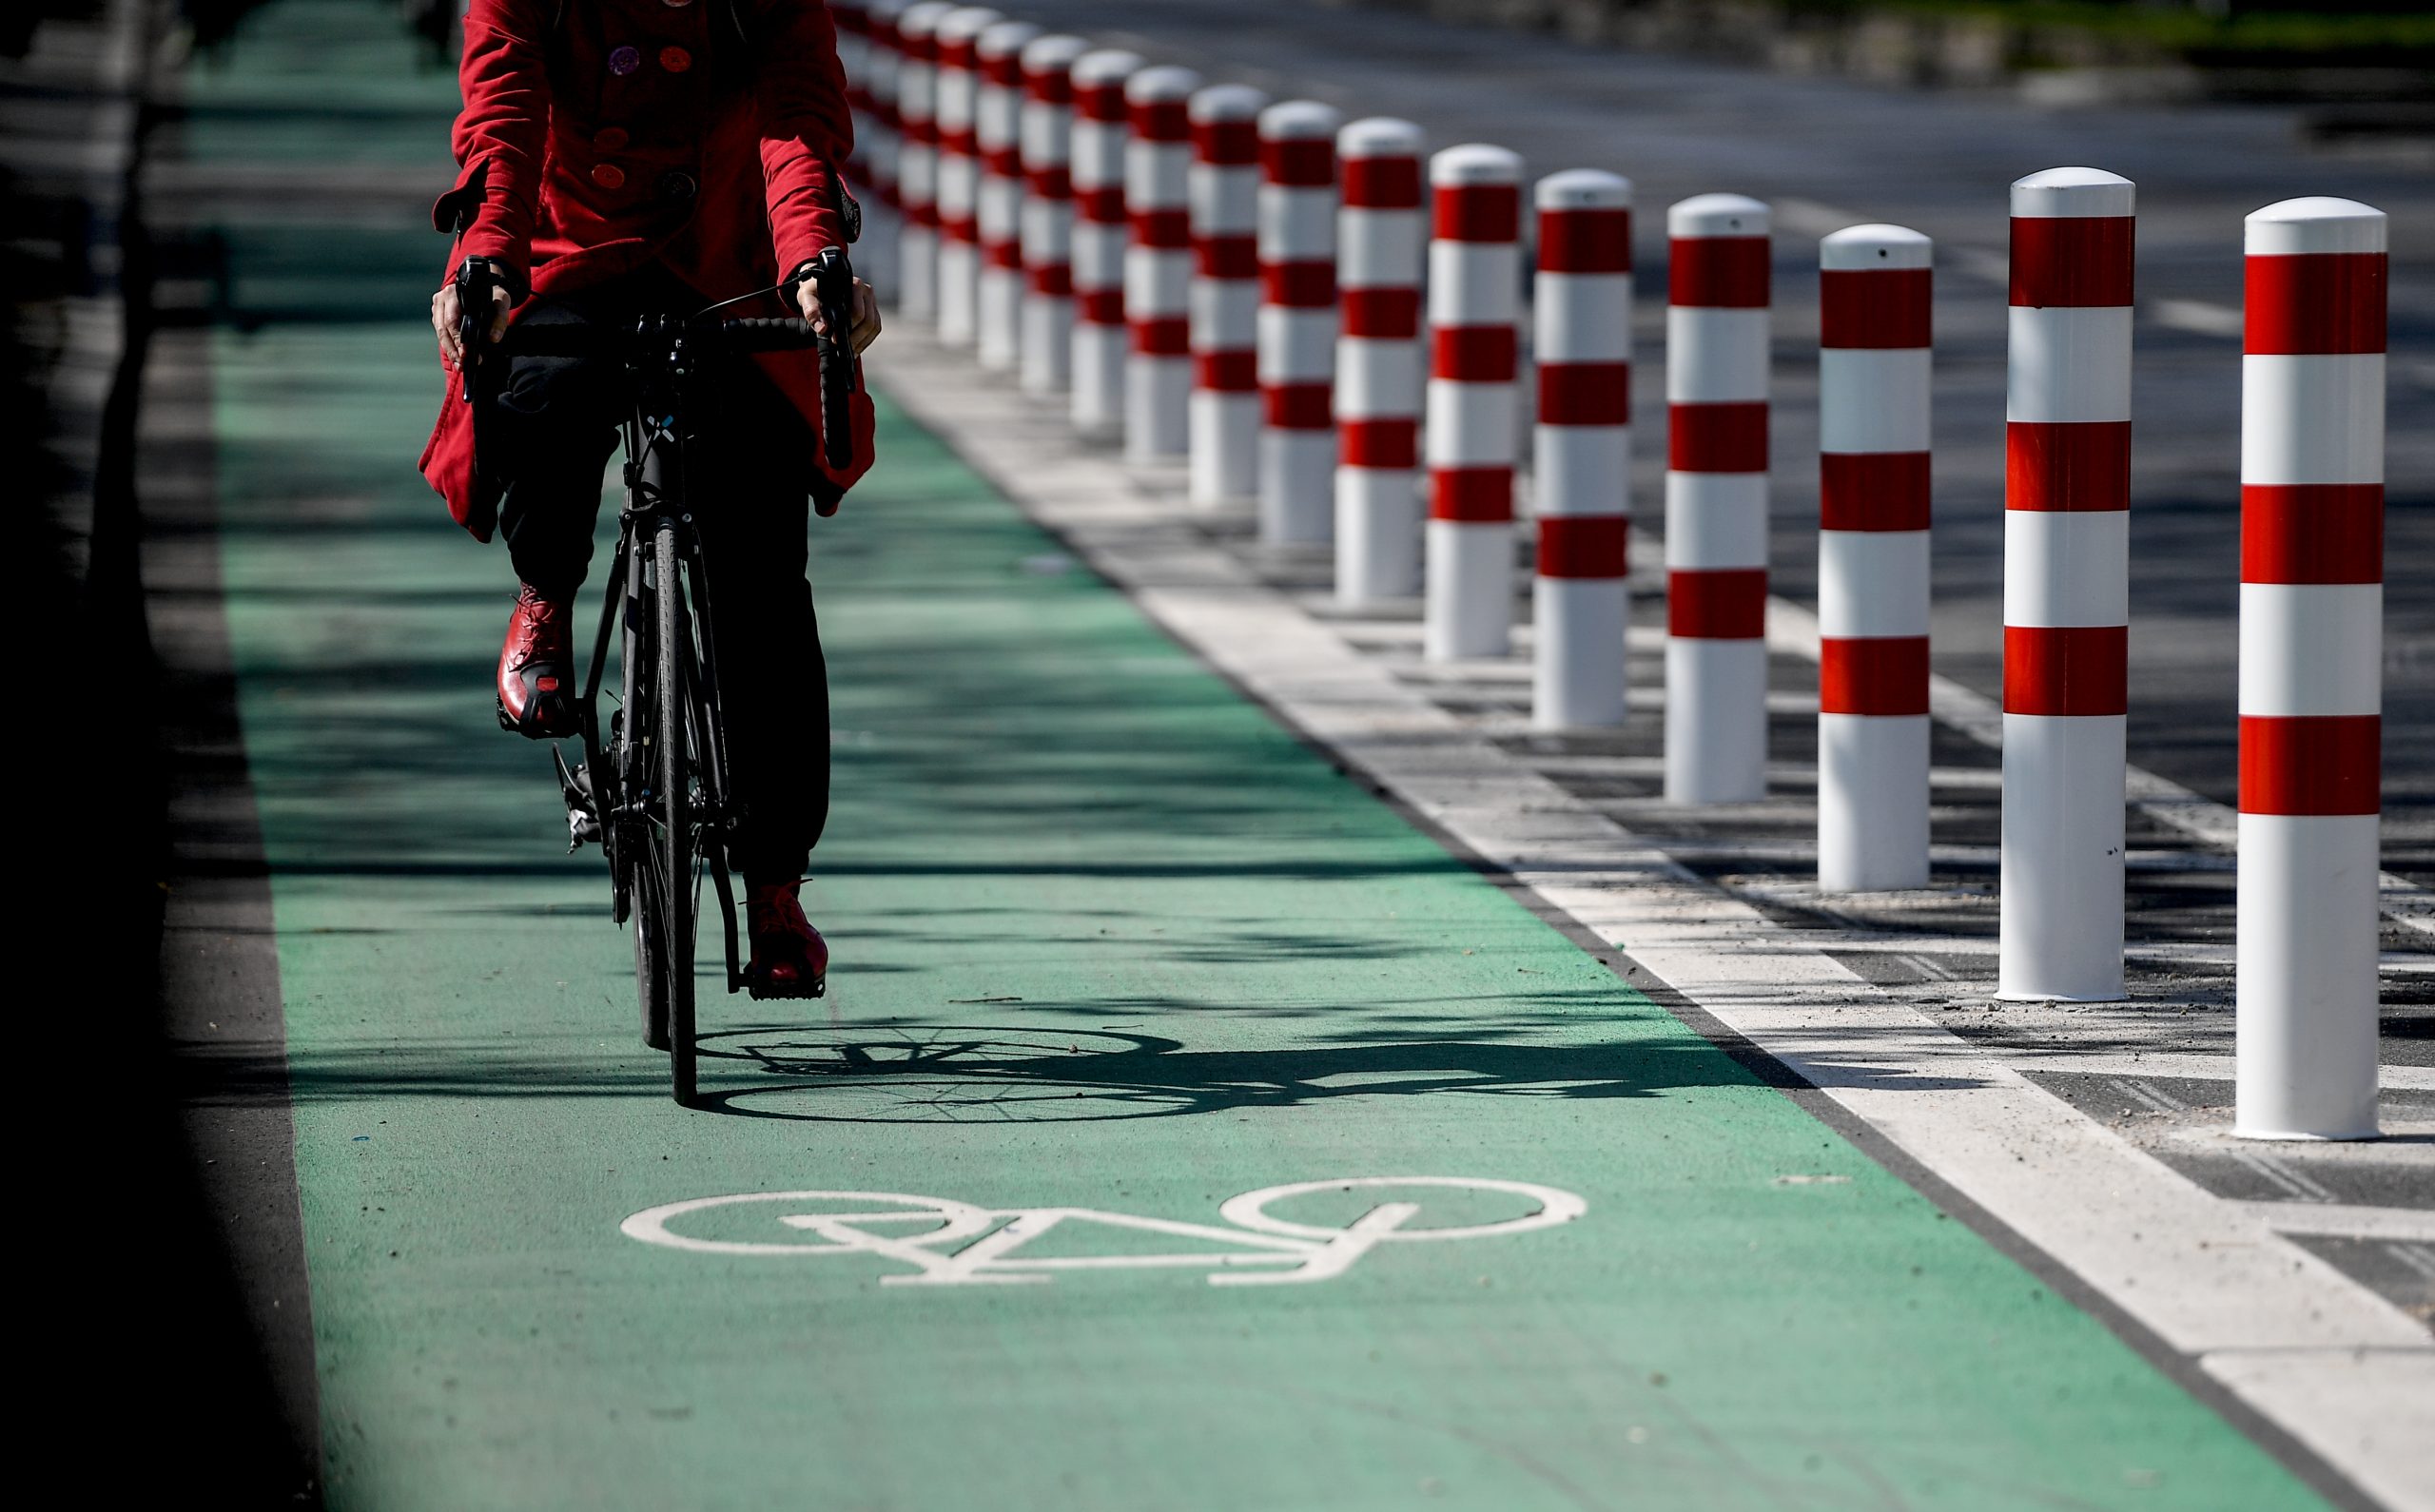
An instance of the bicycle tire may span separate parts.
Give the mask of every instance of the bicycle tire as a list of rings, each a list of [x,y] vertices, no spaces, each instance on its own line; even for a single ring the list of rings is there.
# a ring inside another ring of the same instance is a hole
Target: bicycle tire
[[[664,914],[663,964],[672,1093],[677,1103],[691,1105],[696,1095],[693,844],[687,755],[694,724],[685,700],[687,614],[679,581],[677,526],[673,519],[661,518],[653,540],[656,708],[658,715],[656,805],[659,810]]]
[[[644,601],[651,593],[639,550],[629,563],[620,656],[621,706],[614,722],[618,732],[612,763],[616,775],[614,824],[622,825],[614,863],[625,871],[634,940],[636,978],[644,1044],[664,1053],[670,1046],[667,984],[662,939],[667,912],[656,869],[662,861],[645,824],[628,817],[636,799],[653,788],[653,741],[659,721],[653,717],[655,692],[653,634],[655,621]]]

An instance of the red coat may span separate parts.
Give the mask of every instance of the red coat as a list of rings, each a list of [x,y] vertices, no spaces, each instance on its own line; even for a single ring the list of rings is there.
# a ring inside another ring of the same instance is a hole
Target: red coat
[[[830,19],[822,0],[470,0],[459,79],[464,104],[452,136],[460,177],[433,208],[436,226],[459,226],[447,269],[472,255],[497,259],[529,279],[535,293],[568,291],[609,280],[655,261],[711,303],[765,288],[844,236],[834,196],[836,169],[851,149],[852,128]],[[477,476],[472,415],[451,375],[421,470],[461,525],[486,540],[495,523],[497,487]],[[819,418],[817,355],[805,351],[754,358],[817,430]],[[857,386],[854,413],[859,467],[831,480],[849,485],[871,456],[869,404]],[[781,314],[774,298],[732,314]]]

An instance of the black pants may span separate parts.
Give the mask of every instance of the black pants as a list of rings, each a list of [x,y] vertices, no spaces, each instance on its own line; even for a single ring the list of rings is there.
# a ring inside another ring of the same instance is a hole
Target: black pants
[[[808,478],[813,440],[809,427],[758,370],[737,359],[696,376],[688,396],[687,480],[710,590],[715,663],[729,744],[733,795],[742,809],[730,854],[750,882],[789,880],[802,874],[826,821],[830,778],[827,678],[807,572]],[[503,482],[499,529],[521,580],[553,598],[571,599],[582,586],[592,551],[603,475],[632,404],[630,381],[615,360],[517,357],[511,363],[480,435],[485,461]],[[536,300],[520,320],[523,324],[626,323],[644,312],[691,314],[705,302],[654,268],[613,283]]]

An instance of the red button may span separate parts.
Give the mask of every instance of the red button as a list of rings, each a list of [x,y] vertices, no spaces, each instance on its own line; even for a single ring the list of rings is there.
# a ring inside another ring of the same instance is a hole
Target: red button
[[[591,180],[598,186],[614,190],[622,186],[626,177],[622,169],[612,164],[601,164],[594,166],[590,174]]]
[[[661,49],[659,60],[664,69],[672,73],[682,73],[690,69],[692,62],[692,55],[685,48],[672,46]]]
[[[624,127],[609,126],[597,131],[593,139],[594,145],[603,150],[610,151],[621,150],[628,145],[630,139],[629,133]]]

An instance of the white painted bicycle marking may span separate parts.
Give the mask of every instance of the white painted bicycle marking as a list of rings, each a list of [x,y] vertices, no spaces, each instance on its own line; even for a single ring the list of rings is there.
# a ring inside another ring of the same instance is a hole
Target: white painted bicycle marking
[[[1334,1279],[1381,1244],[1473,1239],[1520,1233],[1568,1224],[1588,1211],[1579,1195],[1543,1185],[1486,1178],[1375,1176],[1292,1183],[1240,1193],[1219,1206],[1223,1227],[1067,1206],[991,1209],[952,1199],[877,1192],[816,1191],[750,1193],[691,1199],[646,1210],[624,1220],[620,1231],[639,1241],[696,1253],[797,1257],[868,1255],[912,1268],[880,1278],[883,1286],[1046,1284],[1060,1271],[1188,1268],[1208,1270],[1208,1283],[1220,1286],[1303,1284]],[[1425,1204],[1412,1200],[1380,1201],[1340,1228],[1290,1221],[1268,1212],[1270,1206],[1302,1196],[1390,1190],[1432,1189],[1505,1194],[1533,1203],[1533,1212],[1501,1221],[1432,1228],[1413,1226]],[[777,1226],[809,1237],[806,1242],[715,1238],[680,1231],[675,1222],[716,1211],[775,1206]],[[1179,1241],[1173,1250],[1099,1254],[1027,1255],[1022,1251],[1053,1231],[1086,1241],[1091,1230]]]

